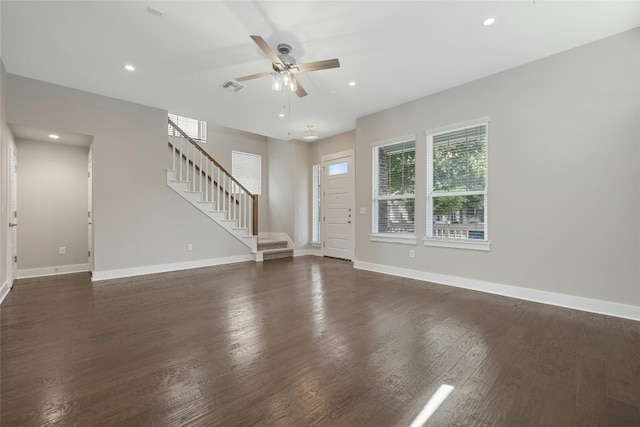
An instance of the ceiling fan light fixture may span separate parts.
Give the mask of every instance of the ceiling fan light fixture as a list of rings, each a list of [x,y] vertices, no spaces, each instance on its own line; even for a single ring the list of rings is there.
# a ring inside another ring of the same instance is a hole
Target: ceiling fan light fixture
[[[313,125],[307,125],[308,130],[303,131],[303,135],[302,135],[304,140],[316,140],[319,138],[319,134],[317,130],[313,129]]]
[[[282,42],[277,47],[278,55],[260,35],[250,35],[250,37],[257,45],[272,63],[272,68],[275,73],[263,72],[237,78],[237,81],[245,81],[272,75],[272,90],[276,91],[280,91],[284,89],[294,93],[300,98],[307,96],[307,92],[297,80],[295,74],[301,72],[309,72],[341,67],[338,58],[326,60],[316,61],[302,64],[298,64],[295,58],[290,56],[291,46]]]
[[[281,91],[283,87],[283,83],[281,74],[279,73],[274,73],[272,79],[272,90],[277,91]]]
[[[284,86],[289,86],[291,81],[291,76],[288,70],[284,70],[281,74],[282,74],[282,82]]]

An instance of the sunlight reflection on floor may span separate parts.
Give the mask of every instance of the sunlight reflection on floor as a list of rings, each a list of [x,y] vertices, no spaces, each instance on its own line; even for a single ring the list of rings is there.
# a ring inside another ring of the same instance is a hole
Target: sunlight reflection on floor
[[[442,384],[434,394],[429,400],[411,424],[410,427],[422,427],[428,420],[438,408],[446,399],[453,390],[454,388],[452,385]]]

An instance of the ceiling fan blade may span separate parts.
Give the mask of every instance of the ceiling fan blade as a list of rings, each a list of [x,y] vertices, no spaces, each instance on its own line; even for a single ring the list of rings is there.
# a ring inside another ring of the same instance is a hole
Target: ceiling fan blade
[[[340,67],[339,59],[328,59],[330,60],[325,60],[312,62],[308,63],[298,64],[295,66],[302,72],[308,72],[327,69]]]
[[[299,81],[296,81],[297,87],[295,92],[299,98],[301,98],[307,95],[307,93],[305,89],[302,86]]]
[[[281,61],[273,50],[269,46],[266,42],[261,36],[255,35],[250,35],[251,38],[265,54],[272,62],[274,64],[280,64],[284,70],[285,68]]]
[[[236,79],[236,81],[240,81],[238,82],[249,80],[270,76],[273,73],[269,72],[260,72],[262,73],[258,73],[246,76],[241,77]]]

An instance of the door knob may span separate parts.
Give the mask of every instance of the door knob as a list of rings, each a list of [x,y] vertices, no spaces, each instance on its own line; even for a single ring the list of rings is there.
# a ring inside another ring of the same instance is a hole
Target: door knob
[[[11,228],[12,227],[17,227],[18,224],[16,223],[9,223],[9,227]]]

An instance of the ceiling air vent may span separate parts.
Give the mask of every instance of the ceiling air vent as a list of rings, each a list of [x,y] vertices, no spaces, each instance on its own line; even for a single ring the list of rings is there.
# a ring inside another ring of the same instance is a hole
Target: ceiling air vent
[[[241,91],[247,86],[243,84],[233,80],[226,80],[226,81],[222,83],[221,87],[228,90],[236,93]]]

